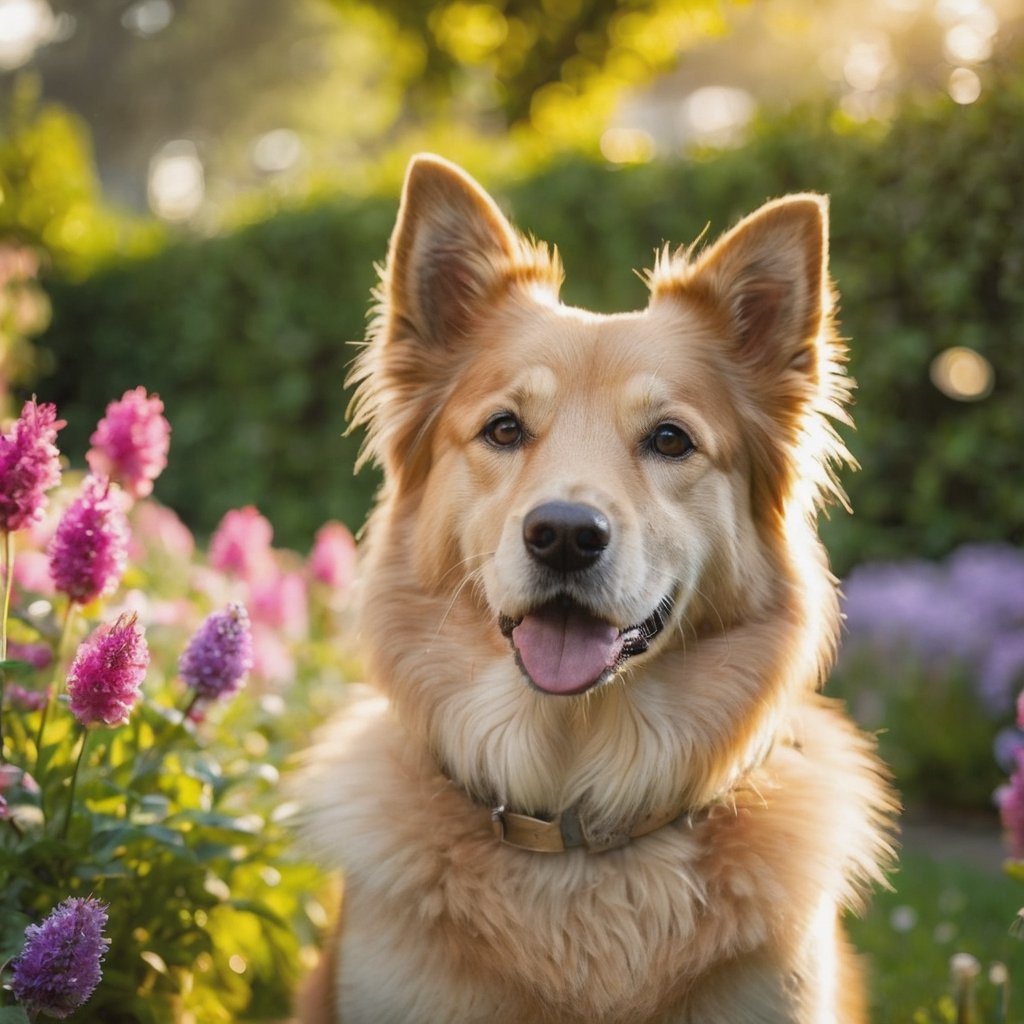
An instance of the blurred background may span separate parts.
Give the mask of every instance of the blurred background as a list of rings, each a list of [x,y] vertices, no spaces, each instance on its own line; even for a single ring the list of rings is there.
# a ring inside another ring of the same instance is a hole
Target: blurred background
[[[162,396],[173,431],[171,460],[155,494],[204,537],[230,508],[253,503],[272,520],[279,543],[306,551],[324,519],[360,526],[378,481],[371,470],[352,476],[359,437],[345,436],[346,376],[393,220],[408,155],[427,148],[461,163],[485,184],[522,229],[558,245],[567,268],[566,301],[606,311],[642,306],[645,286],[635,275],[662,245],[716,235],[769,197],[804,188],[832,195],[832,265],[856,391],[856,430],[841,430],[861,469],[844,477],[854,514],[833,508],[821,526],[847,595],[847,641],[832,688],[879,738],[910,805],[995,831],[994,792],[1015,769],[1022,741],[1014,704],[1024,679],[1024,11],[1021,0],[454,0],[0,0],[0,396],[8,413],[33,392],[68,419],[61,447],[80,463],[105,404],[139,383]],[[977,930],[978,878],[951,880],[916,862],[928,898],[884,901],[876,955],[970,944]],[[875,997],[892,1005],[906,980],[902,976]]]

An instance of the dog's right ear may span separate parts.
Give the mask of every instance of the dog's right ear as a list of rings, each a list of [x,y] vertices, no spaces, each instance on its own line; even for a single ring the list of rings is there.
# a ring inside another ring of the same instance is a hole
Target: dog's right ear
[[[477,183],[456,166],[434,155],[419,155],[412,160],[406,176],[396,228],[391,239],[385,285],[385,300],[393,329],[428,344],[447,345],[466,333],[479,307],[509,283],[521,243],[491,197]]]

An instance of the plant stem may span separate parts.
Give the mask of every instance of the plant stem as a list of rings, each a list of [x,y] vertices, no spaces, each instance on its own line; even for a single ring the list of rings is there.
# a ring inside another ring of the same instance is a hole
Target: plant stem
[[[8,621],[12,590],[13,578],[13,533],[9,530],[5,530],[3,542],[3,565],[4,579],[2,605],[0,617],[0,661],[7,661],[7,639]],[[3,709],[5,694],[6,671],[0,669],[0,763],[4,762],[3,721]]]
[[[42,749],[44,733],[51,705],[57,696],[62,660],[62,653],[65,646],[74,609],[76,606],[75,602],[69,599],[65,609],[60,631],[54,654],[54,672],[43,708],[36,738],[36,751],[35,774],[38,774],[42,755]]]
[[[72,817],[75,793],[78,775],[84,756],[88,740],[89,732],[88,728],[83,726],[80,747],[71,779],[67,809],[60,835],[61,840],[66,839]]]

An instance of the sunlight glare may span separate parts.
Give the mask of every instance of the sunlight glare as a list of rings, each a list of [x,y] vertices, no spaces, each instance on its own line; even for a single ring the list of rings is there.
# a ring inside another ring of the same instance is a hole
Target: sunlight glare
[[[298,135],[293,130],[281,128],[269,131],[260,136],[254,143],[251,150],[251,160],[257,170],[266,174],[274,174],[284,172],[296,164],[302,155],[303,147]]]
[[[695,90],[683,101],[681,113],[686,129],[686,135],[698,144],[725,146],[738,144],[742,139],[743,132],[754,115],[756,104],[750,93],[743,89],[719,86],[706,86]]]
[[[632,164],[649,162],[655,155],[654,140],[646,130],[634,128],[613,128],[603,131],[600,140],[600,151],[608,162],[619,164]]]
[[[972,349],[964,346],[955,346],[945,350],[932,361],[930,372],[932,383],[946,396],[959,401],[976,401],[988,397],[994,385],[994,371],[991,364],[984,356]]]
[[[969,21],[953,25],[947,30],[944,37],[944,52],[950,62],[956,64],[976,64],[986,61],[993,53],[993,36]]]
[[[205,198],[205,186],[203,166],[194,143],[189,140],[175,140],[164,145],[151,159],[148,186],[148,198],[151,209],[160,217],[174,221],[186,220],[198,211]]]
[[[857,91],[869,92],[875,89],[889,76],[893,68],[893,55],[889,37],[885,33],[877,32],[863,35],[852,43],[847,51],[843,66],[844,77],[849,85]]]
[[[169,0],[139,0],[127,9],[122,16],[121,22],[126,29],[141,37],[147,37],[157,34],[168,26],[173,19],[174,11]]]
[[[963,67],[956,67],[950,74],[948,89],[949,94],[956,103],[963,105],[968,105],[977,101],[981,94],[982,89],[980,77],[974,70]]]
[[[55,23],[53,12],[45,0],[0,0],[0,70],[13,70],[30,60],[37,48],[51,39]]]

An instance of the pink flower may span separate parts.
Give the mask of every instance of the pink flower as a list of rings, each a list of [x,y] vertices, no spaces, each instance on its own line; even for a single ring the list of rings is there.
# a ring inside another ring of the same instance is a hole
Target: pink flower
[[[111,593],[117,588],[126,567],[129,530],[118,492],[111,490],[108,480],[90,474],[83,483],[81,493],[62,516],[49,548],[50,572],[57,590],[68,595],[71,600],[83,604]]]
[[[148,396],[145,388],[141,386],[124,393],[121,399],[110,403],[91,438],[92,446],[85,457],[94,473],[106,475],[119,484],[133,498],[145,497],[151,493],[154,481],[166,467],[171,428],[163,413],[164,405],[157,395]]]
[[[253,630],[253,673],[268,684],[286,684],[294,680],[297,669],[295,659],[289,646],[285,643],[277,632],[269,627],[256,625]]]
[[[25,402],[20,416],[9,432],[0,436],[0,531],[15,531],[40,520],[47,503],[46,492],[60,482],[59,452],[55,444],[58,431],[65,425],[65,421],[56,419],[56,407],[50,403],[39,405],[33,399]]]
[[[272,576],[253,583],[250,589],[250,603],[253,621],[279,630],[290,639],[302,639],[308,634],[309,622],[307,589],[304,577],[299,573],[276,572]]]
[[[41,691],[29,690],[17,685],[9,685],[6,690],[6,696],[11,702],[12,706],[28,711],[40,711],[46,706],[49,700],[50,688]]]
[[[1024,749],[1018,749],[1015,754],[1017,767],[1007,783],[999,788],[996,793],[996,800],[1009,847],[1013,856],[1019,858],[1024,858]]]
[[[101,626],[79,646],[69,671],[67,686],[70,708],[76,719],[84,726],[103,723],[108,726],[124,724],[128,719],[149,664],[149,652],[144,633],[135,615],[121,615],[114,624]]]
[[[209,563],[213,568],[251,582],[271,574],[274,567],[271,546],[273,531],[270,522],[252,505],[239,509],[228,511],[222,519],[211,539],[209,550]]]
[[[174,511],[154,501],[142,501],[135,505],[131,514],[133,544],[131,553],[134,560],[142,560],[147,552],[168,556],[179,563],[190,563],[195,552],[195,541],[191,532]]]
[[[56,593],[50,572],[49,559],[45,551],[33,550],[19,551],[14,566],[14,582],[22,591],[45,596],[52,596]]]
[[[13,659],[28,663],[35,669],[40,671],[48,667],[53,662],[53,652],[48,643],[23,643],[11,640],[8,644],[8,656]]]
[[[351,585],[354,573],[356,558],[356,547],[354,539],[348,528],[340,522],[328,521],[317,532],[313,548],[308,561],[308,568],[312,578],[336,590],[345,590]]]

